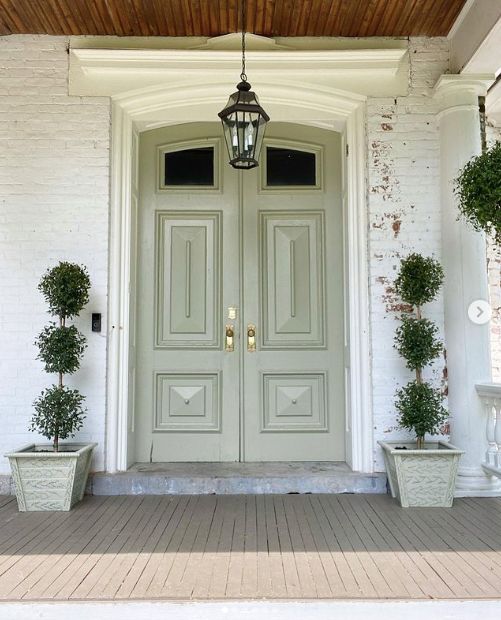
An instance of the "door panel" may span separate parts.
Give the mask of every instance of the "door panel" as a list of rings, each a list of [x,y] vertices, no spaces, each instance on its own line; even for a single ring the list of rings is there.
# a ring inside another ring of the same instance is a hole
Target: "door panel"
[[[182,431],[219,432],[221,428],[220,381],[219,373],[169,373],[157,372],[156,377],[156,385],[155,418],[154,431]]]
[[[155,260],[156,276],[155,301],[157,334],[156,347],[195,348],[220,348],[221,335],[220,322],[220,271],[221,249],[220,245],[222,218],[221,212],[208,213],[196,212],[156,211],[156,231],[157,243]]]
[[[259,213],[262,236],[260,263],[263,330],[262,349],[270,349],[324,347],[324,293],[323,264],[324,260],[323,243],[323,212],[263,212]]]

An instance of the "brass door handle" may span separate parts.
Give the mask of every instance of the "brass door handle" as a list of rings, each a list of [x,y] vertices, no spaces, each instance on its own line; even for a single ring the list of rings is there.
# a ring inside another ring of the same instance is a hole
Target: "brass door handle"
[[[256,350],[256,326],[253,324],[248,324],[247,327],[247,348],[248,352],[255,352]]]
[[[231,324],[227,324],[225,330],[225,351],[228,352],[233,352],[234,350],[234,326]]]

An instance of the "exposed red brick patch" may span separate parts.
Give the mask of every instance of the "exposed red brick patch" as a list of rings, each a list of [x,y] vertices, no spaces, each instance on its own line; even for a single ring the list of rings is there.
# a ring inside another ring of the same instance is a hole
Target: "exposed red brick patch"
[[[413,312],[413,308],[410,304],[400,303],[396,303],[392,304],[387,304],[386,307],[386,312],[405,313],[411,313]]]
[[[383,123],[382,122],[381,127],[383,130],[384,131],[391,131],[393,130],[393,126],[388,123]]]
[[[392,225],[392,228],[394,232],[394,237],[397,238],[400,232],[401,224],[401,220],[395,220]]]
[[[444,425],[440,427],[440,433],[443,435],[450,435],[450,422],[447,421]]]

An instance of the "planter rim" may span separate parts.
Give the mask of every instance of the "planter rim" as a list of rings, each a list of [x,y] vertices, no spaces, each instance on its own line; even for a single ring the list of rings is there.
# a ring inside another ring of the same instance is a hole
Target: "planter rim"
[[[405,440],[385,441],[379,440],[378,443],[382,448],[388,450],[391,454],[395,454],[403,456],[408,455],[419,455],[423,456],[428,455],[442,455],[445,453],[453,455],[457,454],[461,455],[465,453],[465,451],[458,448],[445,440],[429,441],[425,441],[425,445],[434,444],[442,445],[445,449],[414,449],[398,450],[393,446],[403,445],[416,442],[409,440]]]
[[[23,446],[17,450],[4,454],[5,457],[10,458],[51,458],[72,457],[76,457],[86,452],[95,448],[98,444],[94,442],[90,443],[77,442],[73,443],[60,444],[60,448],[64,448],[56,452],[38,452],[28,451],[38,447],[43,448],[52,448],[52,444],[41,444],[31,443]],[[64,451],[65,446],[70,447],[78,447],[78,449],[73,451]]]

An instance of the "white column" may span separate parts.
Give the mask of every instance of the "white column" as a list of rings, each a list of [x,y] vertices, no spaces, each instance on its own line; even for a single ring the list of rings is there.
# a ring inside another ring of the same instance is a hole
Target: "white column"
[[[480,299],[488,300],[488,287],[485,237],[457,218],[459,213],[453,191],[453,182],[461,167],[473,156],[481,153],[478,96],[485,95],[487,86],[493,81],[491,75],[443,75],[438,82],[434,92],[441,108],[439,116],[441,155],[442,262],[445,272],[444,293],[445,344],[447,355],[449,409],[451,414],[451,443],[466,451],[461,460],[455,496],[480,496],[501,494],[501,481],[485,474],[481,466],[486,451],[485,414],[475,388],[476,383],[491,381],[491,370],[489,325],[476,325],[469,320],[467,310],[471,302]]]

